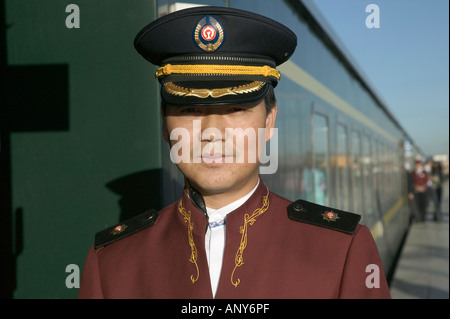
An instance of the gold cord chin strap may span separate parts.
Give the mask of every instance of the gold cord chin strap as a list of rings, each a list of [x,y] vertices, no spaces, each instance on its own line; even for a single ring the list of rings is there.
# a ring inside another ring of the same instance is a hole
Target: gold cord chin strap
[[[255,66],[233,65],[203,65],[199,64],[193,65],[176,65],[168,64],[157,69],[155,76],[156,78],[173,74],[207,75],[249,75],[271,77],[275,77],[278,81],[280,78],[280,73],[275,69],[266,65],[264,66]]]

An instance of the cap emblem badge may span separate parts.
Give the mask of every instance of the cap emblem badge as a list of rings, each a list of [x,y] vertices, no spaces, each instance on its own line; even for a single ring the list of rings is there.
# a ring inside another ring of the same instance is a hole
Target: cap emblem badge
[[[222,25],[213,17],[209,15],[206,15],[198,22],[194,30],[194,41],[198,47],[204,51],[208,52],[212,52],[218,49],[223,43],[225,34]]]
[[[328,222],[333,221],[335,221],[341,217],[338,217],[337,213],[335,213],[331,211],[327,211],[322,214],[323,218],[324,219],[328,221]]]

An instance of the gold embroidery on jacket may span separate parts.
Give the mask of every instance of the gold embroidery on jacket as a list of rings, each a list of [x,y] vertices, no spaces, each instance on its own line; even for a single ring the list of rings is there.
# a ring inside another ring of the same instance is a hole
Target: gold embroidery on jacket
[[[252,226],[256,220],[256,218],[264,213],[268,209],[269,205],[269,191],[267,187],[267,194],[263,198],[263,205],[259,208],[254,211],[251,215],[247,214],[244,215],[244,224],[240,228],[240,232],[242,235],[240,245],[236,254],[235,259],[235,266],[231,275],[231,282],[235,287],[239,286],[240,281],[239,277],[236,281],[233,280],[234,274],[237,268],[242,266],[244,264],[243,257],[243,252],[247,245],[247,234],[248,226]]]
[[[199,276],[199,270],[197,262],[198,253],[193,238],[192,229],[193,231],[193,223],[191,223],[191,213],[190,211],[186,212],[185,208],[182,205],[182,200],[181,198],[179,204],[178,208],[179,212],[184,216],[184,221],[188,223],[188,234],[189,244],[191,248],[191,255],[189,261],[195,265],[197,274],[195,278],[192,274],[190,278],[193,283],[198,280]]]

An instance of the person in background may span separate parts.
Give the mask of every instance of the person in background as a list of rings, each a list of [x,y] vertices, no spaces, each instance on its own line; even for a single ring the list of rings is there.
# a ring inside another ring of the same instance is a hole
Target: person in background
[[[440,205],[441,207],[442,189],[443,175],[441,163],[437,162],[433,162],[431,168],[430,180],[431,184],[430,191],[433,201],[434,205],[434,214],[433,219],[438,222],[442,220]]]
[[[417,222],[425,221],[428,199],[429,175],[426,171],[423,166],[422,160],[418,159],[415,162],[415,169],[411,172],[413,186],[412,190],[409,194],[409,198],[414,200],[416,208],[418,211],[419,219]]]

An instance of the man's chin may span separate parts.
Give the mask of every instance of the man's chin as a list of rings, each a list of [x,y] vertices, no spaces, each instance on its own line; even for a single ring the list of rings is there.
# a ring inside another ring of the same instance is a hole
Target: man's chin
[[[198,191],[204,195],[213,195],[218,194],[225,193],[232,189],[236,182],[229,177],[218,174],[211,172],[207,177],[203,178],[195,178],[190,180],[191,185]]]
[[[239,164],[235,163],[229,164],[213,164],[215,163],[208,164],[200,163],[187,167],[179,166],[179,168],[191,185],[193,187],[204,195],[209,195],[239,191],[242,187],[247,188],[246,185],[254,176],[257,180],[258,172],[257,167],[250,167],[249,164]]]

